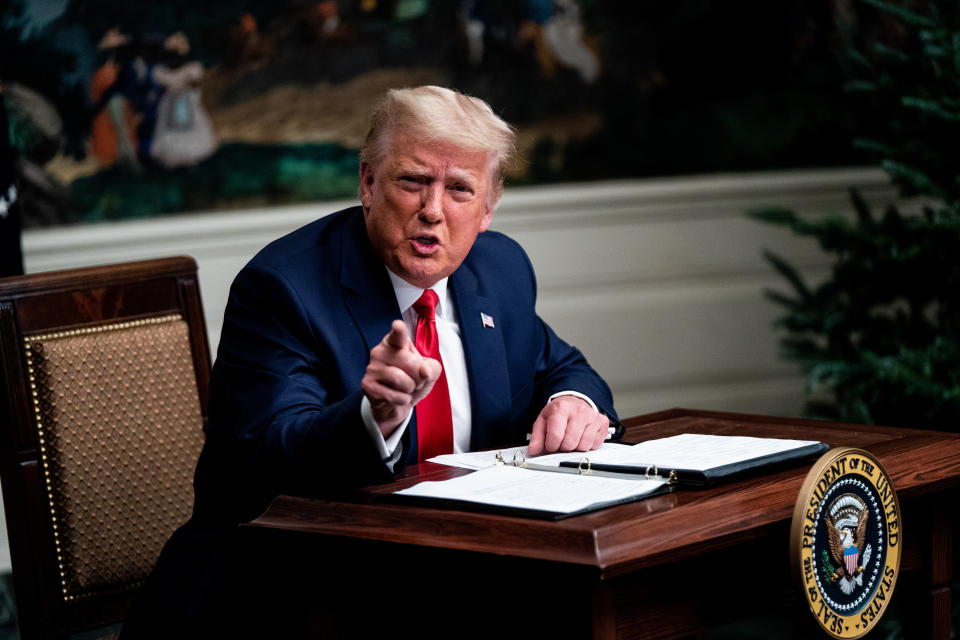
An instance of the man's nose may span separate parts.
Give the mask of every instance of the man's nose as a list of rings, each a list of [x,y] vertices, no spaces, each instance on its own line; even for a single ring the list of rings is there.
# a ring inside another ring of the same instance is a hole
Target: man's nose
[[[440,183],[430,183],[423,191],[423,198],[420,216],[423,220],[431,223],[440,221],[443,216],[443,207],[444,185]]]

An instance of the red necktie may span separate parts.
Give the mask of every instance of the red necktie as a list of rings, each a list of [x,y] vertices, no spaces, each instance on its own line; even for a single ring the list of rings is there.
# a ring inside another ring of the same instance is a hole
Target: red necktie
[[[418,462],[422,462],[431,457],[453,452],[453,439],[450,397],[444,368],[429,394],[416,405],[416,414],[418,449]],[[413,305],[418,314],[415,341],[416,348],[423,356],[432,358],[443,364],[440,354],[439,341],[435,320],[435,309],[438,302],[438,296],[433,290],[427,289]]]

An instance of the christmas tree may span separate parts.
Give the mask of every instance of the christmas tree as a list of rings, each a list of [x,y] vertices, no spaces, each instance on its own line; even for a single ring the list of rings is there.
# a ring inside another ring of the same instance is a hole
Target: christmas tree
[[[862,106],[864,131],[853,143],[875,154],[904,197],[920,197],[922,212],[903,213],[897,205],[877,213],[855,192],[851,194],[855,217],[833,216],[811,220],[783,208],[750,212],[757,219],[789,227],[794,233],[815,239],[832,258],[831,276],[817,286],[809,286],[794,267],[779,256],[766,252],[764,257],[791,284],[790,294],[768,290],[767,296],[786,310],[776,323],[782,331],[781,353],[800,364],[807,375],[809,415],[851,422],[960,430],[960,173],[957,156],[960,145],[960,7],[956,2],[935,1],[895,5],[873,0],[865,0],[858,15],[870,24],[848,32],[846,59],[853,79],[845,87]]]

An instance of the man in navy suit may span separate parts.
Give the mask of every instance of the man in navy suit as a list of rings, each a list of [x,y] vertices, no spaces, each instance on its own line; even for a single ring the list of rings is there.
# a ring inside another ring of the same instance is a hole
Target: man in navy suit
[[[514,145],[514,132],[483,101],[436,86],[391,91],[374,113],[360,161],[360,206],[333,213],[268,245],[240,272],[232,286],[212,379],[207,439],[195,477],[196,500],[193,519],[166,545],[149,591],[176,592],[178,581],[198,595],[168,609],[204,617],[204,593],[221,593],[215,583],[183,578],[185,565],[215,565],[206,576],[229,566],[219,532],[256,517],[280,493],[318,495],[348,487],[389,481],[404,465],[420,463],[435,454],[523,443],[529,433],[529,453],[596,449],[618,423],[608,387],[576,349],[559,339],[535,313],[535,278],[528,258],[516,242],[488,229],[503,188],[503,175]],[[431,331],[438,353],[421,353],[421,331]],[[433,298],[433,319],[426,319],[420,300]],[[443,420],[423,408],[440,406]],[[172,575],[163,565],[181,566]],[[442,389],[442,403],[430,396]]]
[[[279,493],[317,493],[333,487],[389,481],[402,466],[417,462],[422,425],[415,406],[432,391],[441,371],[440,363],[419,353],[413,342],[418,313],[411,306],[427,288],[439,293],[436,321],[452,411],[452,451],[467,451],[523,442],[530,432],[529,453],[594,449],[602,443],[615,416],[609,389],[578,351],[559,339],[535,313],[535,282],[532,268],[521,248],[506,236],[487,230],[502,192],[503,173],[513,147],[514,132],[481,101],[437,86],[392,91],[373,116],[371,130],[360,156],[360,206],[334,213],[268,245],[240,272],[231,290],[212,382],[208,444],[197,475],[198,517],[217,512],[234,521],[252,519]]]

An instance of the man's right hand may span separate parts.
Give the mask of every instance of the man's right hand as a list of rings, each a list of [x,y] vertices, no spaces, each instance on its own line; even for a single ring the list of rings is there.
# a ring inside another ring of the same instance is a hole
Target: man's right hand
[[[386,439],[405,419],[417,403],[429,393],[442,370],[441,364],[437,360],[422,356],[417,350],[409,336],[407,328],[402,320],[394,320],[390,331],[370,353],[370,359],[361,386],[370,403],[373,416]]]

